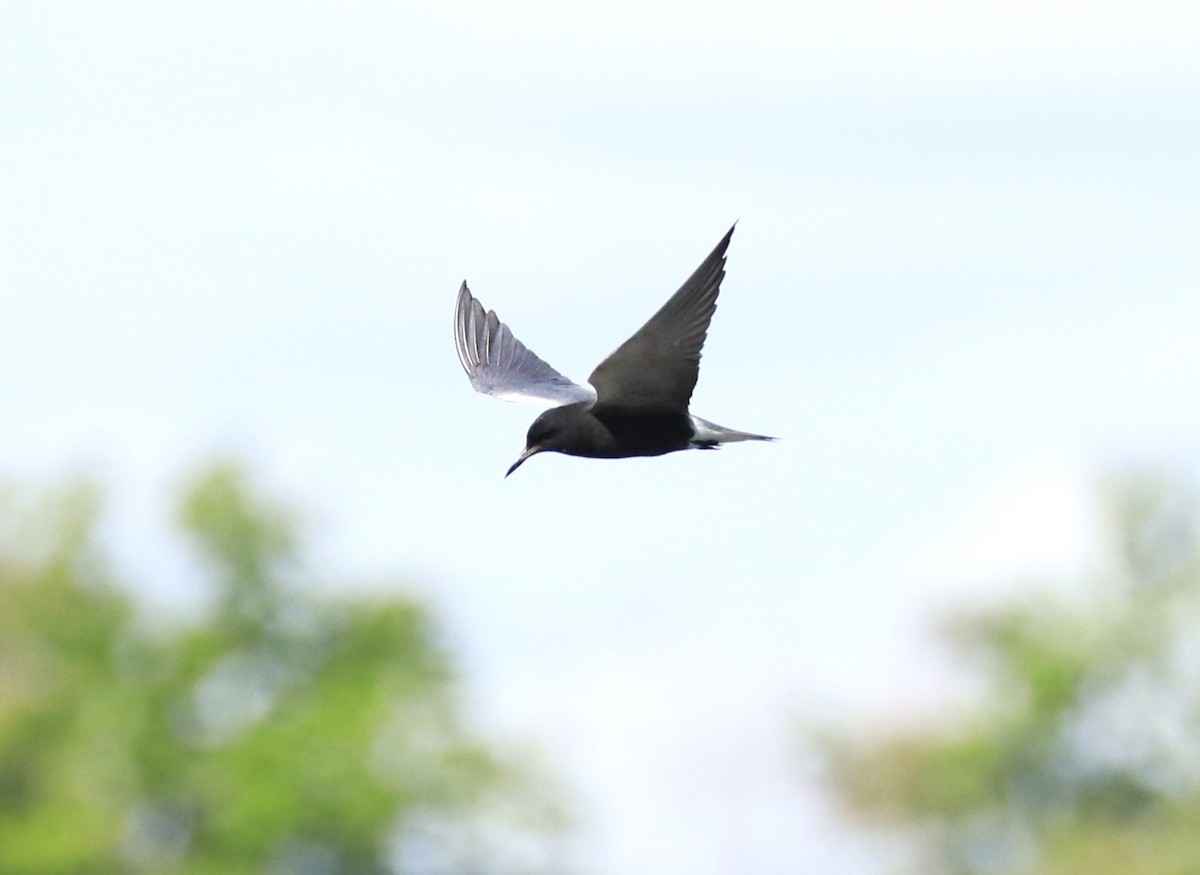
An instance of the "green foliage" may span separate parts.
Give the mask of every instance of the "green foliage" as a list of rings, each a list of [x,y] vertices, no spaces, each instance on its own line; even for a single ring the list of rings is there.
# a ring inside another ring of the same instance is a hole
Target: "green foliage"
[[[76,485],[33,510],[0,500],[0,872],[47,873],[119,872],[206,873],[370,873],[415,867],[426,873],[532,871],[548,869],[546,848],[559,819],[552,797],[468,731],[455,695],[452,667],[424,608],[409,599],[317,601],[291,583],[302,568],[293,518],[287,509],[254,494],[237,465],[221,464],[197,477],[181,499],[179,519],[212,573],[216,608],[208,620],[151,627],[108,575],[92,534],[99,504],[96,489]]]
[[[953,620],[945,634],[961,660],[979,668],[982,695],[967,712],[946,713],[937,724],[866,735],[836,731],[823,745],[832,785],[855,817],[901,830],[916,839],[927,855],[914,871],[973,875],[1200,875],[1200,646],[1200,522],[1193,493],[1161,476],[1140,472],[1108,484],[1113,541],[1107,569],[1069,596],[1043,597]]]

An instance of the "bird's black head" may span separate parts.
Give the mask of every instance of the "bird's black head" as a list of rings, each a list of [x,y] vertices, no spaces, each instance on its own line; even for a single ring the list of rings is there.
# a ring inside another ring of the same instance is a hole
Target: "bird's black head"
[[[507,471],[506,477],[515,471],[526,459],[540,452],[570,452],[572,447],[572,436],[577,430],[576,425],[581,413],[582,404],[573,404],[546,410],[534,420],[527,433],[526,449]]]

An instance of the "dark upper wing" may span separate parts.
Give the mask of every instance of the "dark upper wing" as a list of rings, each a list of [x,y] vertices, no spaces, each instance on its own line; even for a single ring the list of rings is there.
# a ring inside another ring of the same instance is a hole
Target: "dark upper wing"
[[[590,388],[573,383],[526,348],[497,317],[494,311],[485,312],[479,301],[474,298],[464,280],[458,294],[454,319],[455,342],[459,358],[475,391],[511,401],[524,401],[554,406],[595,399],[595,392]]]
[[[596,411],[601,412],[605,407],[640,412],[686,412],[698,376],[699,360],[724,273],[725,253],[733,232],[732,227],[711,253],[683,285],[649,321],[598,366],[588,379],[597,391]]]

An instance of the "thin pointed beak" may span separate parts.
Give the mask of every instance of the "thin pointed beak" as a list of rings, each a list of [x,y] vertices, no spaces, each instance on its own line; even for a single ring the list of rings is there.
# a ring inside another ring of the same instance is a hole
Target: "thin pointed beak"
[[[523,462],[533,455],[542,451],[543,449],[541,446],[536,445],[526,448],[505,474],[505,478],[512,474]]]

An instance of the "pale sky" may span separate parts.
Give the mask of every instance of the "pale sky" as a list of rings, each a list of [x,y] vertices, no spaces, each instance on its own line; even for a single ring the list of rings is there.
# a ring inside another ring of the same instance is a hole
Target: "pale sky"
[[[1085,563],[1095,540],[1089,478],[1129,457],[1197,466],[1200,439],[1200,26],[1190,3],[822,4],[607,3],[590,16],[561,3],[25,3],[7,11],[0,39],[0,411],[0,471],[30,484],[85,469],[112,484],[109,532],[122,563],[159,607],[196,600],[177,547],[163,541],[169,492],[193,466],[217,453],[239,453],[267,485],[308,507],[322,565],[365,580],[401,576],[434,602],[461,654],[477,715],[498,732],[535,741],[564,773],[585,817],[573,853],[587,875],[880,872],[873,846],[846,839],[802,781],[791,728],[816,713],[891,714],[942,695],[952,679],[928,641],[928,620],[957,602],[1000,595],[1014,576],[1065,574]],[[735,219],[722,297],[709,336],[692,410],[723,425],[781,436],[780,443],[616,462],[540,455],[503,480],[537,411],[472,393],[454,354],[449,321],[461,279],[539,355],[580,381],[689,275]]]

